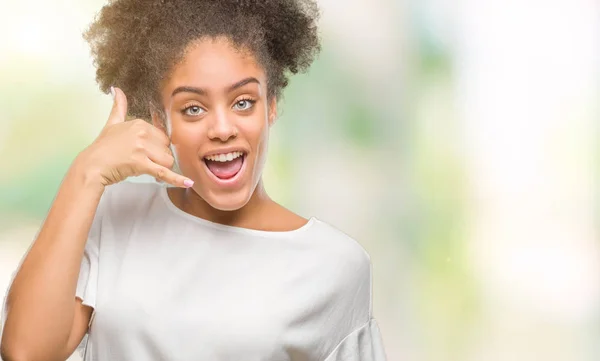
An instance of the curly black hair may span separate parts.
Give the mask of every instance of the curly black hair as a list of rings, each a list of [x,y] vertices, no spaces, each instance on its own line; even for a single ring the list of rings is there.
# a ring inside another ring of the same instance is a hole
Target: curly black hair
[[[288,85],[288,75],[306,71],[320,50],[320,43],[317,29],[318,9],[313,0],[109,0],[84,34],[84,38],[89,42],[96,67],[96,79],[102,92],[108,93],[111,86],[119,86],[128,97],[128,116],[137,118],[150,119],[150,106],[162,112],[159,93],[161,82],[166,78],[174,65],[183,58],[186,47],[193,41],[207,37],[211,38],[225,36],[236,46],[251,50],[265,70],[268,80],[268,96],[280,97],[282,90]]]

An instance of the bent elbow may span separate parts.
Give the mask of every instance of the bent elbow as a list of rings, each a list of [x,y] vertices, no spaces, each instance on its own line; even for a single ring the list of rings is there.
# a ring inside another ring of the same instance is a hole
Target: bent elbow
[[[45,357],[41,358],[33,354],[31,348],[26,345],[10,343],[3,340],[0,344],[0,360],[5,361],[29,361],[48,360],[52,359],[53,360],[56,358],[51,358]]]
[[[0,360],[7,361],[27,361],[26,355],[17,352],[12,349],[7,349],[3,343],[0,347]]]

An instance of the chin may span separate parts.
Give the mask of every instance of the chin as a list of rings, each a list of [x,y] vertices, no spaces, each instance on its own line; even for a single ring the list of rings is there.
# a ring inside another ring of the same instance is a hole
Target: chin
[[[218,195],[214,194],[204,195],[200,194],[201,197],[213,208],[220,211],[236,211],[242,208],[249,202],[250,198],[250,194],[247,194],[247,192],[237,192],[233,194],[230,193]]]

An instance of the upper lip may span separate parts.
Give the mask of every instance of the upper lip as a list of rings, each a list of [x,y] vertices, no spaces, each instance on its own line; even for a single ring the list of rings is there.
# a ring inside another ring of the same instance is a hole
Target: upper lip
[[[233,152],[241,152],[245,154],[249,153],[244,149],[240,147],[228,147],[226,148],[216,149],[206,153],[201,157],[204,158],[215,155],[221,154],[225,154]]]

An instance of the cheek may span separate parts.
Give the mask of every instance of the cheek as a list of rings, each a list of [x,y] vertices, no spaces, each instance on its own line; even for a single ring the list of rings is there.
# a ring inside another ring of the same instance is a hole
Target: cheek
[[[257,121],[253,122],[245,122],[240,124],[238,128],[245,139],[244,140],[248,142],[253,152],[259,152],[263,149],[264,145],[268,139],[269,130],[268,123],[265,121],[257,119]]]
[[[178,124],[174,124],[173,131],[171,139],[174,147],[177,149],[178,157],[181,159],[188,159],[197,157],[199,147],[202,141],[206,140],[205,132],[199,127],[193,127],[193,123],[180,125]]]
[[[269,128],[267,123],[263,124],[265,125],[259,128],[254,130],[253,136],[252,147],[255,154],[254,165],[254,173],[256,177],[260,177],[261,174],[267,159],[269,136]]]

